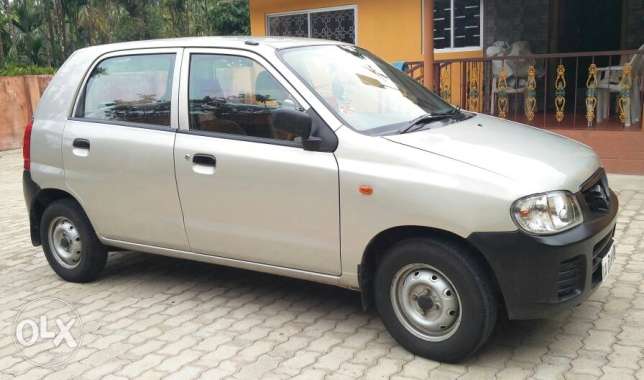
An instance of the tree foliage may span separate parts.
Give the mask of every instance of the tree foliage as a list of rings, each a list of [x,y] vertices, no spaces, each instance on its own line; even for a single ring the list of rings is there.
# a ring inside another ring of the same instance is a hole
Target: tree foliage
[[[86,46],[123,41],[186,36],[221,35],[243,35],[249,33],[249,19],[248,0],[0,0],[0,69],[9,66],[40,66],[57,67],[75,50]]]

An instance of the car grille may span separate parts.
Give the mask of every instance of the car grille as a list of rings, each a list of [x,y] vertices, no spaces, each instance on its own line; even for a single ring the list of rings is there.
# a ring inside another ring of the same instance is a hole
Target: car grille
[[[601,240],[593,247],[592,270],[592,284],[595,285],[599,283],[602,279],[601,261],[608,251],[613,243],[614,228],[610,233]]]
[[[584,265],[583,260],[583,256],[576,256],[576,257],[562,261],[560,264],[558,282],[557,281],[558,289],[558,296],[560,300],[568,298],[579,294],[583,285],[583,271]]]
[[[596,213],[603,213],[608,212],[610,205],[610,192],[606,175],[604,171],[600,170],[587,181],[582,187],[582,193],[585,201],[590,211]]]

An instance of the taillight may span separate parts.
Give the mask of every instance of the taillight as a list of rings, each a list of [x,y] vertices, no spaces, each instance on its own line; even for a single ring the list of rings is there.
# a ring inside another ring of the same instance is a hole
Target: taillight
[[[29,122],[26,126],[24,131],[23,142],[23,164],[24,170],[30,171],[30,155],[31,135],[33,122]]]

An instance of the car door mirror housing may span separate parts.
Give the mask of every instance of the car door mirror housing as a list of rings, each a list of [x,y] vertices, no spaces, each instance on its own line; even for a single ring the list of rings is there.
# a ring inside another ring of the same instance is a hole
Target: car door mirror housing
[[[301,138],[302,146],[305,150],[319,150],[322,142],[322,138],[311,135],[313,122],[311,116],[306,113],[292,109],[286,108],[281,108],[273,111],[272,114],[272,125],[274,129],[289,132]]]
[[[322,137],[310,136],[306,139],[302,139],[302,145],[304,150],[315,151],[320,151],[320,148],[322,144]]]

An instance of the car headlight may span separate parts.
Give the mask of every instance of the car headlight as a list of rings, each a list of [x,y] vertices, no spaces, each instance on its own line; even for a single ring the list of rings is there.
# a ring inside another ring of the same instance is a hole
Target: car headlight
[[[578,202],[574,195],[566,191],[555,191],[546,193],[528,196],[520,199],[513,203],[511,213],[516,224],[522,229],[530,233],[543,235],[557,233],[571,228],[583,222],[583,216]]]

